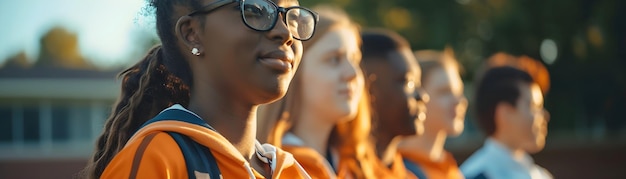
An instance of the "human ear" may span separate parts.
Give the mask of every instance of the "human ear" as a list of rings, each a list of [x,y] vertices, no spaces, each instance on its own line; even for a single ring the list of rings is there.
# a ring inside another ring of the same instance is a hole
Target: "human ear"
[[[501,124],[503,124],[503,122],[506,122],[514,112],[515,108],[514,106],[506,102],[501,101],[495,106],[494,113],[494,119],[496,123],[496,125]]]
[[[200,37],[200,33],[201,29],[198,21],[189,16],[183,16],[177,20],[175,28],[175,35],[183,42],[186,47],[183,51],[187,50],[189,52],[197,56],[203,53],[203,47],[202,42]]]

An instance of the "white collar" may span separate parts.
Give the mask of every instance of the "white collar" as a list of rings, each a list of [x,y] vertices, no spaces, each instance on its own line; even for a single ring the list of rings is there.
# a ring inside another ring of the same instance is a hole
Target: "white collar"
[[[282,141],[282,143],[286,145],[299,146],[304,146],[305,144],[303,140],[294,134],[290,132],[288,132],[283,136]]]
[[[175,104],[167,108],[160,112],[161,114],[164,111],[172,109],[175,109],[182,110],[189,113],[194,115],[199,118],[202,119],[200,116],[193,112],[187,109],[181,105],[179,104]]]

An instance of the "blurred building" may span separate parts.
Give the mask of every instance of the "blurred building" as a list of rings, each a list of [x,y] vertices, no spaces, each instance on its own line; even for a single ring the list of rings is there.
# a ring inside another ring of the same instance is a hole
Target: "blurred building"
[[[36,66],[31,68],[10,67],[0,68],[0,178],[70,178],[84,166],[88,157],[93,150],[95,138],[100,134],[105,120],[119,92],[119,82],[115,78],[117,71],[103,71],[84,69],[73,69],[44,66]]]

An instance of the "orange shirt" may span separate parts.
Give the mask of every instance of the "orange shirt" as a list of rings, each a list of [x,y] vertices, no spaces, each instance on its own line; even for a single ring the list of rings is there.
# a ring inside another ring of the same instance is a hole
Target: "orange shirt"
[[[399,152],[403,155],[402,156],[418,166],[425,174],[428,179],[463,179],[465,178],[461,172],[454,157],[448,152],[444,151],[444,155],[442,161],[432,161],[426,153],[420,152],[416,150],[403,150]]]
[[[417,179],[417,177],[408,170],[406,168],[403,162],[402,157],[399,153],[394,157],[394,159],[391,166],[389,167],[384,165],[380,159],[374,162],[374,166],[376,170],[375,172],[376,178],[385,179]]]
[[[329,164],[325,157],[319,154],[318,152],[311,148],[303,146],[289,145],[283,145],[282,149],[292,154],[296,160],[300,163],[307,173],[314,179],[332,179],[337,178],[335,172]]]
[[[186,164],[182,153],[177,143],[166,131],[170,131],[179,133],[189,137],[194,141],[210,149],[216,161],[223,178],[265,178],[250,166],[250,165],[232,144],[220,134],[205,127],[198,125],[180,121],[170,120],[165,120],[152,123],[143,127],[137,132],[133,136],[127,143],[125,147],[118,153],[108,165],[100,178],[188,178]],[[275,154],[275,165],[272,178],[308,178],[308,176],[301,167],[295,160],[292,155],[277,148]],[[195,172],[196,178],[209,178],[208,174],[204,173]]]

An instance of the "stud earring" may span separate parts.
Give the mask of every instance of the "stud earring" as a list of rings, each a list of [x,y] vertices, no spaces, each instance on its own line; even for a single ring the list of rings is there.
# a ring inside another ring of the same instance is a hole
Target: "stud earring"
[[[200,54],[199,50],[198,49],[194,47],[193,49],[192,47],[191,53],[194,55],[199,56]]]

